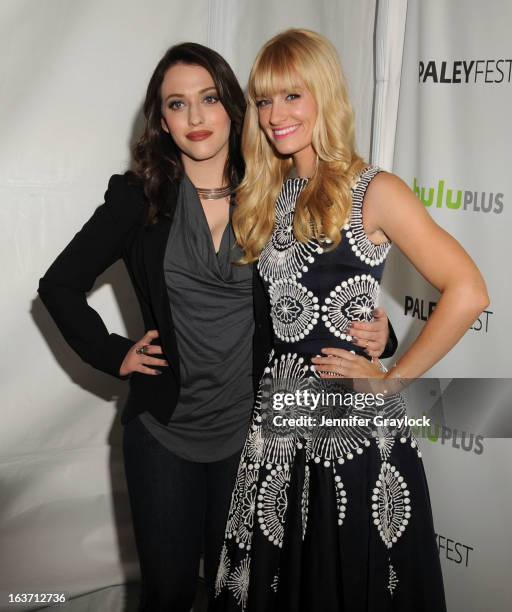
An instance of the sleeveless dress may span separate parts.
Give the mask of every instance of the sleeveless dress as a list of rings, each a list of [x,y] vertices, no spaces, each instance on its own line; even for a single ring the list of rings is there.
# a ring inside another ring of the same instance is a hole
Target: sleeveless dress
[[[352,189],[352,208],[338,247],[328,250],[324,241],[296,242],[292,229],[295,204],[308,179],[286,179],[277,201],[274,233],[260,256],[258,268],[270,298],[275,344],[261,381],[250,428],[241,457],[230,508],[216,582],[214,610],[244,612],[445,612],[446,606],[427,483],[417,442],[407,425],[380,426],[374,417],[397,418],[405,416],[405,401],[399,393],[385,398],[379,405],[364,400],[341,379],[332,382],[320,378],[310,366],[310,359],[325,347],[338,347],[364,354],[345,331],[351,320],[369,321],[376,306],[385,260],[392,244],[374,245],[365,233],[362,220],[363,198],[370,182],[380,169],[371,165],[362,171]],[[315,409],[310,397],[314,392],[319,399]],[[335,426],[321,426],[321,421],[332,422]]]

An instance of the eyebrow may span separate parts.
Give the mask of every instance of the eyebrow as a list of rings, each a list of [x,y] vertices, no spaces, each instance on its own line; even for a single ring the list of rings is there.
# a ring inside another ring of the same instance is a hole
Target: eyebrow
[[[165,101],[166,101],[171,98],[175,97],[176,98],[184,98],[185,96],[184,94],[174,93],[168,95],[165,99]],[[214,90],[216,91],[217,90],[216,86],[210,86],[200,90],[198,93],[201,94],[205,93],[208,91]]]
[[[274,95],[297,92],[298,91],[304,91],[304,87],[302,86],[296,86],[298,87],[285,88],[275,92],[266,94],[262,93],[258,95],[254,96],[257,98],[266,97],[270,97]]]

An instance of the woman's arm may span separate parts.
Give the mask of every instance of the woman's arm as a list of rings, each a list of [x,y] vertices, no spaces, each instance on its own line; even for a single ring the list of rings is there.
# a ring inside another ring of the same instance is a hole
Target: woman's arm
[[[369,212],[379,227],[405,255],[423,277],[442,293],[434,311],[415,341],[402,357],[397,367],[390,370],[389,377],[399,374],[403,378],[414,378],[422,375],[443,357],[459,340],[489,303],[486,285],[477,267],[462,246],[448,233],[435,223],[414,194],[402,180],[392,174],[381,173],[371,182],[366,195]]]
[[[108,331],[99,314],[87,303],[86,293],[91,290],[97,277],[120,257],[130,237],[142,220],[144,213],[144,202],[141,189],[127,183],[127,176],[113,175],[109,182],[104,204],[98,207],[92,216],[56,259],[39,282],[38,293],[67,342],[85,362],[100,370],[120,378],[119,370],[125,356],[134,343],[131,339]]]
[[[421,376],[443,357],[459,340],[489,303],[489,299],[484,281],[477,267],[463,248],[454,238],[435,223],[414,194],[401,179],[389,173],[379,173],[370,183],[365,196],[365,221],[371,228],[371,233],[379,231],[389,238],[404,254],[424,278],[440,291],[442,295],[434,311],[415,341],[395,366],[385,375],[380,372],[375,364],[362,357],[339,348],[326,348],[321,351],[326,356],[312,359],[322,378],[334,378],[340,376],[351,378],[415,378]],[[336,374],[323,373],[324,368],[329,371]]]

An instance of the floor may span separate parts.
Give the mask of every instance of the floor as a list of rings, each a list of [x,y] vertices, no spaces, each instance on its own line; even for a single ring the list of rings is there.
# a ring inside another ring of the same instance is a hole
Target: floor
[[[63,605],[47,607],[43,609],[57,608],[66,612],[137,612],[139,589],[138,583],[128,583],[130,584],[114,586],[89,593],[72,599]],[[204,583],[201,579],[198,586],[198,590],[195,603],[190,612],[206,612],[207,608],[207,604],[206,591],[204,587]]]

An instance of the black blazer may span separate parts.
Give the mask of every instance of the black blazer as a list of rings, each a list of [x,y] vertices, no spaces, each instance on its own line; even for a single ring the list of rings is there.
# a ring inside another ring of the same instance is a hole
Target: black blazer
[[[85,362],[102,371],[121,379],[119,369],[126,354],[135,342],[123,336],[109,332],[98,313],[87,303],[86,295],[92,288],[97,277],[118,259],[122,258],[130,276],[142,313],[145,329],[157,329],[160,335],[153,343],[160,343],[169,366],[163,367],[161,376],[152,376],[135,372],[129,376],[130,391],[121,418],[122,425],[141,412],[148,410],[162,423],[168,423],[176,405],[180,387],[179,354],[165,282],[163,262],[168,236],[177,199],[177,187],[170,185],[166,203],[169,216],[163,217],[155,225],[145,225],[147,205],[142,186],[126,175],[112,175],[105,196],[105,203],[98,207],[92,216],[56,259],[39,282],[38,293],[67,342]],[[253,382],[256,389],[273,342],[269,303],[256,267],[253,265],[253,302],[255,322],[253,341]],[[390,325],[390,337],[383,356],[391,356],[397,348],[396,336]]]

